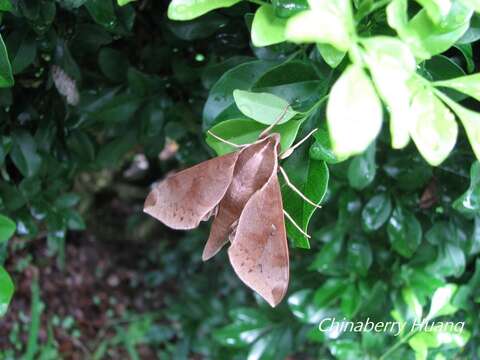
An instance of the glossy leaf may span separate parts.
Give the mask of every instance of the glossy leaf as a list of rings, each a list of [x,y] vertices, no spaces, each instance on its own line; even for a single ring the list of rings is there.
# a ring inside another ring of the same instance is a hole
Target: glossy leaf
[[[340,158],[335,155],[332,148],[328,131],[322,128],[321,128],[314,133],[315,142],[310,146],[310,157],[316,160],[322,160],[328,163],[334,164],[345,160],[345,158]]]
[[[372,183],[375,177],[376,173],[375,153],[376,149],[375,144],[371,144],[363,154],[359,155],[352,159],[349,165],[347,174],[350,186],[354,188],[359,190],[363,189]]]
[[[13,144],[12,149],[10,156],[15,165],[18,169],[25,177],[29,177],[35,175],[39,171],[42,161],[42,160],[38,152],[37,145],[33,138],[29,133],[23,131],[21,132],[17,132],[13,137]]]
[[[8,56],[7,50],[2,37],[0,33],[0,88],[13,86],[14,82],[13,76],[12,74],[12,70]]]
[[[455,307],[451,304],[454,295],[457,290],[457,286],[453,284],[448,284],[436,290],[432,297],[430,309],[426,319],[433,319],[440,316],[450,315],[456,312],[459,309]]]
[[[453,115],[449,109],[428,89],[421,89],[416,94],[413,99],[411,107],[410,134],[419,151],[429,164],[436,166],[443,162],[455,145],[458,131],[458,127]]]
[[[252,143],[252,142],[256,141],[259,135],[267,126],[248,119],[233,119],[219,123],[209,130],[216,135],[235,144],[239,145]],[[302,121],[291,120],[290,122],[280,125],[274,127],[272,131],[281,134],[281,149],[286,150],[293,144]],[[206,143],[216,151],[217,155],[222,155],[237,150],[231,146],[220,141],[209,134],[207,134]]]
[[[270,125],[275,122],[280,118],[282,118],[277,124],[282,124],[287,122],[294,117],[297,113],[296,111],[292,110],[290,104],[286,101],[274,95],[267,93],[258,93],[239,90],[235,90],[233,93],[234,100],[239,110],[246,116],[262,124]]]
[[[3,215],[0,215],[0,243],[4,242],[11,238],[11,237],[14,233],[16,229],[16,225],[14,221],[7,217]]]
[[[420,223],[412,213],[401,207],[397,207],[393,212],[388,224],[387,229],[388,237],[393,249],[401,255],[408,258],[414,254],[421,242],[422,238],[422,229]]]
[[[374,141],[380,130],[382,125],[382,109],[381,104],[370,80],[362,68],[356,65],[350,65],[332,87],[327,106],[327,120],[332,143],[335,154],[340,157],[346,157],[361,153]]]
[[[389,218],[392,210],[392,206],[390,197],[385,193],[376,195],[370,199],[364,207],[362,211],[362,224],[365,230],[370,231],[374,231],[379,229]]]
[[[229,7],[241,1],[242,0],[210,0],[206,1],[200,0],[174,0],[169,4],[168,11],[168,17],[172,20],[190,20],[194,18],[198,17],[206,13],[216,9],[225,7]]]
[[[319,322],[324,315],[324,309],[317,307],[313,302],[313,291],[310,289],[303,289],[290,295],[288,299],[288,305],[291,311],[295,317],[299,319],[302,323],[315,324]]]
[[[272,66],[276,63],[272,62],[264,61],[253,61],[241,64],[223,74],[223,75],[215,84],[210,91],[203,110],[203,125],[204,129],[207,129],[214,125],[217,117],[225,110],[234,103],[233,92],[235,90],[250,90],[255,82]]]
[[[346,51],[350,48],[351,37],[354,32],[352,13],[350,2],[349,0],[327,0],[321,2],[309,1],[311,10],[302,12],[288,20],[285,34],[288,40],[299,43],[310,42],[326,43],[331,45],[341,51]]]
[[[308,198],[315,203],[320,204],[324,197],[328,188],[329,174],[328,168],[325,162],[310,159],[307,151],[298,150],[284,162],[284,167],[292,183]],[[308,226],[311,218],[316,208],[307,203],[285,184],[282,184],[282,193],[285,209],[303,230],[308,233]],[[309,248],[309,240],[301,233],[286,219],[287,233],[297,247]]]
[[[331,45],[327,44],[317,44],[317,48],[320,54],[325,61],[331,68],[335,68],[341,63],[344,58],[347,52],[338,50],[336,48]]]
[[[445,87],[452,88],[474,98],[480,102],[480,73],[471,75],[460,77],[452,79],[440,81],[435,82],[435,85]]]
[[[472,164],[470,172],[470,185],[467,191],[457,199],[454,201],[453,206],[455,209],[468,216],[472,217],[476,215],[480,214],[480,162],[477,161]]]
[[[4,316],[7,310],[12,297],[14,292],[14,285],[9,275],[4,268],[0,265],[0,317]]]
[[[279,43],[285,41],[285,34],[286,20],[276,16],[273,6],[269,5],[262,5],[256,10],[251,29],[251,35],[253,46],[260,47],[267,46]]]
[[[407,43],[417,58],[422,59],[427,59],[434,55],[444,52],[459,40],[468,28],[470,19],[473,13],[472,10],[460,4],[460,2],[453,2],[450,10],[440,23],[436,24],[431,20],[425,8],[419,12],[409,21],[407,11],[407,0],[394,0],[387,6],[387,15],[389,26],[395,29],[402,40]]]
[[[367,63],[374,82],[380,96],[386,104],[390,114],[390,130],[392,141],[392,147],[397,149],[405,147],[409,140],[408,121],[412,94],[407,84],[407,82],[416,71],[416,64],[415,59],[409,48],[401,41],[392,37],[379,36],[366,39],[362,43],[365,47],[366,52],[365,59]]]
[[[437,23],[447,16],[450,10],[452,5],[450,0],[415,0],[423,6],[426,12],[430,18],[433,22]]]

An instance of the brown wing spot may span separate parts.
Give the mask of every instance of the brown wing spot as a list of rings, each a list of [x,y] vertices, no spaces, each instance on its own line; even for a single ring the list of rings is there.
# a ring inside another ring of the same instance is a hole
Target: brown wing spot
[[[279,285],[278,285],[274,287],[271,292],[272,292],[272,296],[275,302],[277,302],[283,297],[284,291],[285,291],[283,286]]]
[[[157,196],[155,191],[152,191],[148,196],[146,200],[145,199],[144,208],[146,208],[151,207],[155,205],[157,201]]]

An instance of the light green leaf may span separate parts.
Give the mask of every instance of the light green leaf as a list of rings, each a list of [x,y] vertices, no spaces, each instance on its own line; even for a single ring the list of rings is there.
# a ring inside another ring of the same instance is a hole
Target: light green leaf
[[[436,166],[443,162],[455,145],[458,131],[458,127],[453,115],[449,109],[438,99],[430,89],[425,88],[419,90],[414,97],[412,102],[410,116],[410,134],[418,149],[427,162],[431,165]]]
[[[11,1],[12,0],[0,0],[0,11],[11,11],[13,8]]]
[[[14,285],[9,275],[4,268],[0,265],[0,317],[4,316],[8,308],[10,302],[13,295],[14,289]]]
[[[200,16],[206,13],[215,9],[232,6],[242,0],[172,0],[168,8],[168,17],[172,20],[190,20]]]
[[[134,0],[117,0],[117,2],[119,6],[123,6],[133,1],[136,1]]]
[[[269,61],[257,60],[243,63],[231,69],[224,73],[211,89],[203,110],[203,128],[208,129],[219,121],[215,120],[234,103],[233,92],[235,89],[250,90],[257,80],[277,62]]]
[[[2,37],[0,33],[0,88],[9,87],[14,86],[14,78],[13,78],[11,65],[9,60],[7,50]]]
[[[239,110],[246,116],[262,124],[270,125],[282,117],[278,124],[282,124],[285,123],[294,117],[298,113],[292,109],[288,102],[277,96],[267,93],[258,93],[240,90],[234,90],[233,95],[236,104]]]
[[[392,147],[397,149],[405,147],[409,142],[408,121],[410,108],[411,92],[406,83],[416,71],[416,64],[415,59],[409,48],[401,40],[391,37],[379,36],[366,39],[362,42],[366,51],[364,58],[368,66],[375,85],[381,97],[386,104],[390,114],[390,129],[392,141]]]
[[[327,120],[329,128],[330,136],[335,154],[340,157],[347,157],[356,154],[362,153],[377,136],[382,126],[382,107],[374,88],[370,80],[362,68],[357,65],[350,65],[332,87],[327,106]]]
[[[418,59],[427,59],[434,55],[439,54],[445,51],[455,44],[469,28],[470,18],[472,17],[473,11],[457,2],[453,3],[450,10],[440,23],[436,24],[431,19],[425,9],[421,10],[409,21],[407,10],[408,12],[407,0],[393,0],[387,7],[387,15],[388,23],[392,28],[396,30],[401,39],[408,45]]]
[[[457,289],[457,285],[453,284],[449,284],[437,289],[433,295],[429,312],[426,318],[428,320],[432,319],[439,316],[450,315],[456,312],[459,309],[455,307],[450,303]]]
[[[431,20],[437,23],[442,20],[446,16],[447,16],[450,10],[452,5],[450,0],[415,0],[421,4],[427,13]]]
[[[474,98],[480,102],[480,73],[476,73],[478,74],[469,75],[452,79],[440,81],[435,82],[434,85],[438,86],[449,87],[468,95]]]
[[[13,221],[9,218],[3,215],[0,215],[0,243],[4,242],[10,239],[11,237],[14,233],[16,229],[16,225],[14,221]]]
[[[404,288],[402,291],[402,296],[409,309],[410,309],[412,313],[415,317],[415,319],[419,320],[422,318],[423,312],[422,306],[412,288]]]
[[[460,0],[460,2],[464,4],[464,5],[469,7],[473,9],[474,9],[475,12],[480,13],[480,0]]]
[[[342,51],[338,50],[334,47],[328,44],[322,44],[318,43],[317,48],[320,54],[325,61],[330,67],[335,68],[341,63],[344,58],[346,54],[346,51]]]
[[[285,35],[286,19],[276,17],[274,8],[270,5],[263,5],[257,9],[254,17],[251,30],[251,35],[253,46],[260,47],[267,46],[279,43],[285,41]]]
[[[462,123],[466,131],[469,141],[476,156],[479,161],[480,159],[480,113],[475,112],[464,107],[449,98],[449,97],[439,93],[439,95],[442,99],[455,113],[458,117]]]
[[[220,123],[211,128],[210,131],[223,139],[239,145],[251,143],[258,139],[260,134],[267,126],[249,119],[231,119]],[[298,130],[303,121],[302,119],[297,121],[293,121],[273,127],[272,132],[280,133],[281,139],[280,143],[282,151],[288,149],[293,143],[297,135]],[[219,156],[237,150],[229,145],[222,142],[208,134],[206,140],[207,143]]]
[[[347,51],[350,46],[354,32],[354,28],[350,0],[326,0],[321,2],[310,0],[309,2],[311,10],[305,11],[298,14],[289,19],[287,23],[286,34],[286,38],[291,41],[299,43],[310,42],[327,43],[342,51]]]

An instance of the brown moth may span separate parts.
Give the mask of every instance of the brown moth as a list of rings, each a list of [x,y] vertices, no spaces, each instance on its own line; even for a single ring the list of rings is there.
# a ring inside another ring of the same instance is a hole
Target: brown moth
[[[292,187],[300,196],[313,205],[319,207],[306,198],[291,184],[282,168],[278,165],[280,141],[280,135],[276,133],[267,134],[280,119],[261,133],[257,142],[245,145],[236,145],[209,133],[217,139],[240,149],[239,150],[204,162],[168,177],[151,191],[144,204],[144,211],[171,228],[184,230],[197,227],[201,221],[205,221],[214,216],[210,234],[202,255],[204,261],[211,259],[226,243],[231,242],[228,253],[232,267],[241,280],[260,295],[273,307],[282,300],[287,290],[289,278],[289,259],[284,216],[293,221],[283,209],[280,187],[277,174],[279,168],[285,178],[287,185]],[[279,158],[285,158],[313,132],[303,140],[282,154]],[[294,223],[299,230],[303,231]]]

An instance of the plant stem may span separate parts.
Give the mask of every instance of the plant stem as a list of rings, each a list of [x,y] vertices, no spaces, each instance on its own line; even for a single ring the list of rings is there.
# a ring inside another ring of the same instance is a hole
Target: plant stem
[[[406,342],[415,334],[416,334],[416,331],[411,331],[406,335],[402,336],[402,338],[396,343],[391,347],[384,353],[380,356],[378,360],[387,360],[392,353],[393,353],[401,346]]]

